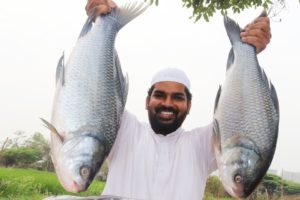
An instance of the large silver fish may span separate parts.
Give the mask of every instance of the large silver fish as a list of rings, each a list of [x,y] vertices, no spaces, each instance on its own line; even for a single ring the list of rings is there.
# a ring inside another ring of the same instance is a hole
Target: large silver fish
[[[268,169],[273,157],[275,151],[278,133],[279,117],[279,106],[276,92],[274,86],[269,82],[265,73],[258,63],[255,47],[248,44],[243,43],[240,38],[240,28],[234,21],[227,17],[224,18],[225,27],[231,43],[232,47],[228,57],[227,65],[226,76],[223,86],[219,88],[215,102],[214,123],[214,143],[220,177],[223,184],[228,193],[234,197],[239,198],[247,197],[256,188]]]
[[[42,200],[137,200],[139,199],[135,199],[122,197],[108,195],[94,196],[81,197],[65,195],[61,195],[63,196],[51,196],[44,199]]]
[[[72,192],[80,192],[86,190],[95,176],[109,152],[115,140],[126,101],[128,88],[127,80],[123,75],[115,47],[115,39],[118,32],[122,27],[145,10],[148,5],[142,0],[138,1],[134,0],[124,0],[117,2],[118,7],[105,16],[97,17],[95,23],[93,23],[93,16],[88,18],[82,30],[77,42],[67,63],[64,66],[64,55],[60,58],[56,74],[56,92],[55,96],[51,124],[43,120],[48,128],[51,130],[51,148],[52,158],[59,181],[66,190]]]

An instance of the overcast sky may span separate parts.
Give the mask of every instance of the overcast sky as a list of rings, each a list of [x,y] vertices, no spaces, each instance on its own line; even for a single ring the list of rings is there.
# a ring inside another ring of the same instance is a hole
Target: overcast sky
[[[17,0],[13,1],[0,1],[0,90],[1,94],[0,105],[0,141],[8,136],[12,137],[14,132],[21,130],[29,134],[39,131],[49,138],[49,131],[41,125],[39,117],[50,119],[54,93],[55,71],[57,62],[63,51],[68,55],[75,43],[86,17],[84,8],[86,0]],[[188,129],[208,124],[212,121],[213,106],[216,93],[225,76],[225,67],[230,44],[225,31],[222,18],[219,13],[213,17],[209,23],[202,21],[195,23],[189,17],[193,11],[182,8],[181,0],[160,0],[160,6],[150,8],[139,17],[123,28],[118,34],[116,47],[119,54],[123,70],[128,73],[130,85],[127,109],[138,116],[142,121],[148,121],[145,109],[145,98],[151,77],[158,69],[168,66],[181,68],[186,71],[192,82],[193,103],[191,112],[184,124],[184,128]],[[300,88],[300,28],[299,24],[300,14],[300,5],[298,0],[289,0],[286,8],[277,19],[271,20],[272,39],[266,50],[259,54],[259,61],[276,88],[279,98],[281,117],[278,143],[274,159],[271,168],[279,170],[300,171],[300,144],[299,116]],[[261,9],[242,12],[240,15],[230,15],[243,27],[261,13]]]

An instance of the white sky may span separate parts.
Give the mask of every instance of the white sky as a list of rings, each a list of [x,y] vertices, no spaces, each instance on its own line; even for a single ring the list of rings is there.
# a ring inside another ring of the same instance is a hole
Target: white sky
[[[41,125],[39,117],[50,119],[54,89],[56,64],[63,51],[68,55],[75,43],[86,17],[84,8],[86,0],[17,0],[13,1],[0,1],[0,90],[1,94],[0,105],[0,140],[12,135],[16,130],[24,130],[28,135],[38,131],[49,137],[49,131]],[[117,39],[117,47],[123,70],[129,73],[130,87],[127,108],[145,122],[147,117],[144,107],[145,98],[151,77],[160,67],[175,66],[185,70],[192,82],[193,104],[191,112],[183,126],[188,129],[207,124],[211,122],[212,118],[214,100],[218,88],[225,76],[225,67],[230,46],[223,24],[222,17],[218,14],[208,23],[202,21],[195,23],[189,17],[192,11],[181,7],[181,0],[160,0],[160,6],[150,8],[143,14],[121,30]],[[300,172],[299,148],[300,132],[298,127],[300,108],[300,58],[300,28],[299,24],[300,14],[300,3],[296,0],[289,0],[287,4],[287,8],[280,16],[283,22],[271,21],[272,39],[266,50],[259,55],[259,61],[276,87],[280,104],[281,118],[278,144],[271,169],[281,169]],[[253,19],[260,14],[261,9],[253,11],[246,11],[239,15],[232,16],[243,27]]]

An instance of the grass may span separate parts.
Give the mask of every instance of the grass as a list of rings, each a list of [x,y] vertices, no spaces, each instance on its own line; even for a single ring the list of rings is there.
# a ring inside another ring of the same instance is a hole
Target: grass
[[[65,195],[90,196],[94,195],[95,196],[100,195],[103,190],[105,184],[104,182],[94,181],[90,186],[87,191],[77,194],[66,192],[60,184],[55,174],[55,173],[41,171],[30,169],[4,168],[0,168],[0,200],[40,200],[48,196],[55,195]]]

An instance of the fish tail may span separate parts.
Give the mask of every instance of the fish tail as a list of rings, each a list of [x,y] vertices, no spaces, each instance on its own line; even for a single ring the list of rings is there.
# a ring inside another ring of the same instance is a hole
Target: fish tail
[[[119,29],[120,29],[129,22],[142,13],[147,9],[149,5],[150,4],[143,0],[118,0],[114,2],[116,2],[118,6],[117,7],[115,10],[115,13],[112,12],[111,14],[115,14],[114,18],[119,22]]]
[[[240,26],[233,20],[227,16],[224,17],[224,22],[227,34],[230,40],[231,44],[234,44],[236,42],[241,42],[240,34],[241,30]]]

